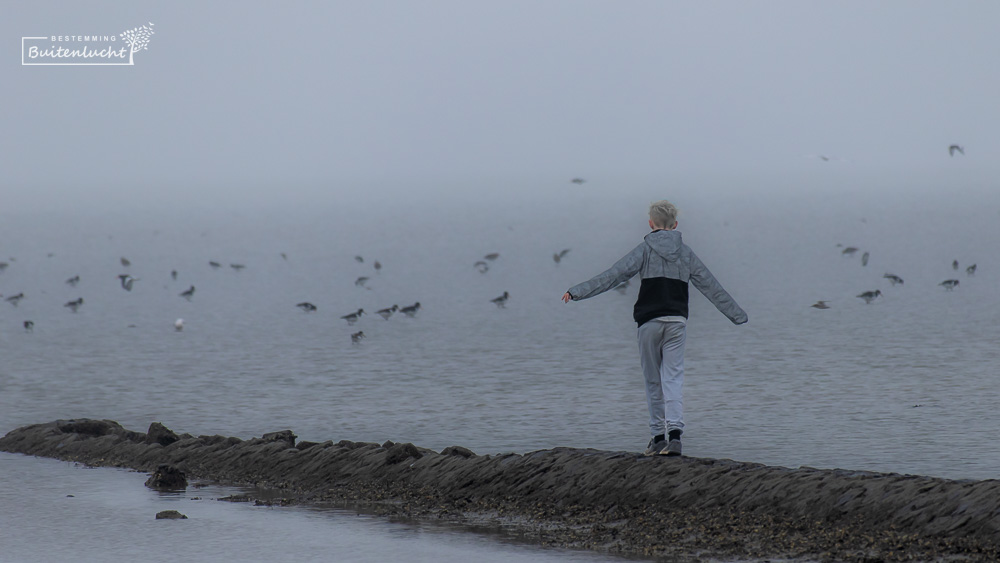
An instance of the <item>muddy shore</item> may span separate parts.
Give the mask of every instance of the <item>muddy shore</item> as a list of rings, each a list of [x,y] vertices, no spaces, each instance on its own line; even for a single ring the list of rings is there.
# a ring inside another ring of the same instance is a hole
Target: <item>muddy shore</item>
[[[1000,481],[958,481],[919,476],[838,470],[792,469],[718,459],[643,457],[636,453],[559,448],[522,454],[478,455],[458,446],[436,452],[407,444],[349,442],[298,442],[291,431],[280,431],[249,440],[220,436],[177,435],[155,422],[146,433],[127,430],[114,421],[76,419],[21,427],[0,438],[0,450],[79,462],[94,466],[124,467],[151,472],[163,463],[178,467],[190,478],[278,489],[288,502],[341,502],[371,506],[380,513],[404,517],[503,527],[549,545],[588,548],[618,554],[684,559],[715,558],[763,559],[772,558],[832,561],[1000,561]]]

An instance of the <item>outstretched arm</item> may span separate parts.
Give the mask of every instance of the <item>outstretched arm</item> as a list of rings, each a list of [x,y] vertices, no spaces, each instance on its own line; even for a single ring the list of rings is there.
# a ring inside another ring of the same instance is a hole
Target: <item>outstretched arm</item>
[[[690,282],[726,316],[735,324],[739,325],[747,322],[748,318],[746,313],[725,290],[696,255],[692,251],[691,259]]]
[[[645,244],[640,244],[628,254],[618,261],[610,268],[587,281],[571,287],[562,297],[563,301],[588,299],[615,287],[634,276],[641,269]]]

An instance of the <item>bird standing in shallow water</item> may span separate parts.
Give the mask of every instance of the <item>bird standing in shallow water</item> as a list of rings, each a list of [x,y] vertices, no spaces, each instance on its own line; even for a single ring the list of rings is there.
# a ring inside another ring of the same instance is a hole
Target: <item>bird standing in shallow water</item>
[[[16,307],[21,300],[25,298],[25,297],[22,291],[21,293],[8,297],[4,300]]]
[[[861,261],[862,262],[862,266],[867,266],[869,259],[870,255],[867,251],[863,253]]]
[[[400,308],[395,304],[391,307],[379,310],[377,312],[384,320],[388,320],[392,315],[396,311]]]
[[[956,260],[954,260],[952,264],[953,270],[958,270],[959,266],[959,262]]]
[[[83,298],[81,297],[76,300],[65,303],[64,306],[70,309],[74,313],[76,313],[78,309],[83,303]]]
[[[33,332],[34,322],[30,320],[26,320],[23,322],[23,326],[27,333],[28,332]]]
[[[343,319],[347,321],[349,325],[353,325],[364,313],[363,309],[359,308],[356,312],[345,315],[341,317]]]
[[[973,264],[966,268],[966,272],[968,276],[972,276],[976,273],[977,265]]]
[[[502,295],[498,297],[491,300],[491,302],[495,304],[500,308],[505,308],[505,304],[509,298],[509,294],[506,290]]]
[[[867,291],[855,296],[864,300],[866,304],[870,304],[873,300],[881,295],[881,290],[877,290],[873,291]]]
[[[810,306],[813,308],[822,309],[828,309],[830,308],[826,303],[825,301],[818,301],[814,304]]]
[[[172,270],[171,273],[172,280],[176,281],[177,279],[178,274],[176,270]]]
[[[351,335],[352,343],[356,344],[360,343],[363,338],[365,338],[365,335],[362,330],[358,332]]]
[[[898,285],[904,285],[904,280],[898,276],[893,274],[887,273],[882,277],[889,280],[892,286]]]
[[[175,330],[176,331],[178,332],[183,331],[184,323],[183,319],[181,318],[177,318],[174,324]]]
[[[381,263],[377,260],[376,260],[373,265],[374,269],[375,269],[376,273],[380,273],[380,271],[382,267]]]
[[[73,287],[74,287],[78,284],[80,280],[80,276],[78,275],[74,275],[76,276],[70,278],[65,281],[65,283]]]
[[[414,317],[417,311],[421,308],[421,304],[417,301],[414,305],[405,307],[399,309],[399,311],[403,313],[409,317]]]
[[[190,301],[193,296],[195,292],[195,286],[192,285],[189,289],[179,294],[182,297],[189,301]]]
[[[937,285],[943,286],[948,291],[952,291],[955,287],[959,285],[959,280],[955,279],[950,279],[942,282]]]

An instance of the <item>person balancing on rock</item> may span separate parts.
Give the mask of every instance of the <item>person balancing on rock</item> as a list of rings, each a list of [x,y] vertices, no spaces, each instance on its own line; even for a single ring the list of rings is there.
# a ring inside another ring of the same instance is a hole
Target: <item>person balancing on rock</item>
[[[747,314],[723,288],[692,250],[682,242],[681,233],[676,230],[678,209],[667,200],[651,203],[649,210],[649,226],[652,230],[639,245],[607,270],[587,281],[571,287],[561,298],[566,303],[594,297],[640,274],[641,284],[633,315],[638,325],[638,343],[650,418],[649,425],[652,437],[644,455],[680,456],[682,451],[681,438],[684,429],[682,388],[684,373],[683,357],[688,313],[688,281],[692,284],[736,325],[748,322]]]

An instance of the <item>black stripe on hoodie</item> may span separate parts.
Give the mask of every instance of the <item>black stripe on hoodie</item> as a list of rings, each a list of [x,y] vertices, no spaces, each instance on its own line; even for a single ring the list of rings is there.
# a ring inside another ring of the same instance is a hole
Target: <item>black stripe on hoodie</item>
[[[679,316],[688,317],[688,283],[680,280],[664,277],[642,278],[638,297],[634,307],[633,317],[639,326],[653,319],[664,316]]]

